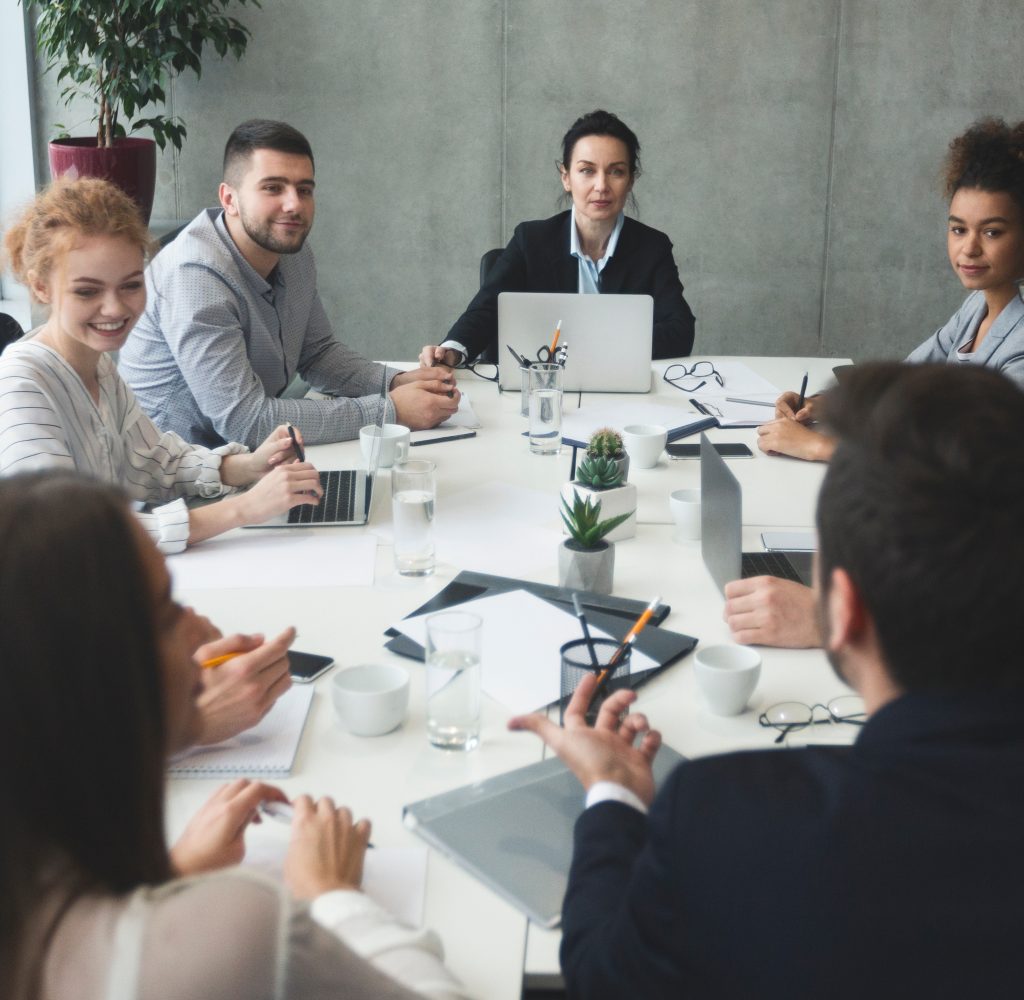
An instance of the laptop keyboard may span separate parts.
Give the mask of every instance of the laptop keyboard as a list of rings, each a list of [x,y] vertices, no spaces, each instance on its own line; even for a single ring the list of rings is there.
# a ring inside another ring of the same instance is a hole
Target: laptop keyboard
[[[776,577],[801,583],[800,577],[786,557],[775,552],[742,553],[742,578],[766,575]]]
[[[289,511],[288,524],[307,524],[349,522],[353,521],[355,515],[357,472],[353,470],[333,470],[319,472],[323,494],[318,506],[305,504],[294,507]]]

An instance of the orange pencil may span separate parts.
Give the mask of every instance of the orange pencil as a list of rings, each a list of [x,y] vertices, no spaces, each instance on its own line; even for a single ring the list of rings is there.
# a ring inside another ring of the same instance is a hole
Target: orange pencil
[[[230,660],[240,655],[242,651],[235,651],[218,656],[202,662],[201,669],[209,669],[217,667]]]
[[[595,697],[599,694],[603,686],[614,670],[621,661],[627,649],[631,647],[639,633],[643,630],[659,606],[661,600],[660,595],[655,597],[633,625],[620,645],[613,654],[608,664],[598,675],[598,683],[595,689]]]
[[[562,320],[559,320],[555,329],[549,352],[552,358],[553,358],[555,350],[559,340],[562,323]]]

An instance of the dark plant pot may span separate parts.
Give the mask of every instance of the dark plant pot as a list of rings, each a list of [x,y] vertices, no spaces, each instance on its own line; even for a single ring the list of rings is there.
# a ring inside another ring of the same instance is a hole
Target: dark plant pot
[[[559,546],[559,584],[563,587],[576,590],[586,590],[601,594],[608,594],[612,593],[614,566],[614,545],[602,540],[595,549],[583,549],[572,539],[568,539]]]
[[[109,180],[126,192],[138,204],[144,220],[148,224],[153,205],[156,171],[156,146],[154,140],[134,137],[117,139],[111,148],[98,147],[94,137],[57,139],[49,142],[49,157],[51,176],[55,179],[66,176],[72,179],[83,177],[96,177]]]

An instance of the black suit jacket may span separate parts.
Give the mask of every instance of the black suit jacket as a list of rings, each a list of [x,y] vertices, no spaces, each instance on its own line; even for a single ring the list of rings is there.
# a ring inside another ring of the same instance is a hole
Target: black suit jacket
[[[571,210],[548,219],[521,223],[467,308],[446,336],[466,346],[473,358],[488,348],[497,349],[497,299],[499,292],[576,292],[578,288],[579,262],[569,253]],[[601,293],[618,294],[651,294],[654,299],[653,358],[689,356],[694,342],[695,319],[683,295],[670,241],[664,233],[626,217],[615,252],[601,273]]]
[[[869,997],[985,998],[1024,996],[1019,974],[1024,912],[1024,698],[964,695],[953,697],[906,695],[876,713],[851,749],[799,749],[740,753],[683,763],[666,782],[648,817],[618,803],[605,802],[585,811],[576,825],[574,858],[563,913],[562,964],[570,996],[592,999]]]

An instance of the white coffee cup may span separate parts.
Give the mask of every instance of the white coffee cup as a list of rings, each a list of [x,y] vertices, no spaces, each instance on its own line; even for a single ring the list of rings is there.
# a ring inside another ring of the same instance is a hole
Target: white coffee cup
[[[761,658],[758,652],[751,647],[731,644],[723,644],[699,648],[695,656],[695,671],[698,685],[711,712],[721,716],[734,716],[743,712],[758,683],[761,670]]]
[[[681,489],[671,492],[669,499],[669,506],[675,529],[673,537],[677,541],[698,540],[701,536],[701,491],[697,489]]]
[[[404,720],[408,706],[410,678],[407,671],[396,665],[365,664],[348,668],[335,674],[331,681],[331,696],[341,724],[354,735],[363,736],[383,735],[397,728]]]
[[[622,433],[623,444],[632,464],[641,469],[654,468],[658,463],[660,457],[667,443],[667,429],[659,425],[626,425]]]
[[[407,427],[396,424],[384,424],[381,429],[376,425],[365,425],[360,431],[360,444],[363,456],[368,465],[372,463],[372,452],[379,438],[380,446],[379,468],[390,468],[397,462],[403,461],[408,458],[410,442],[410,431]]]

